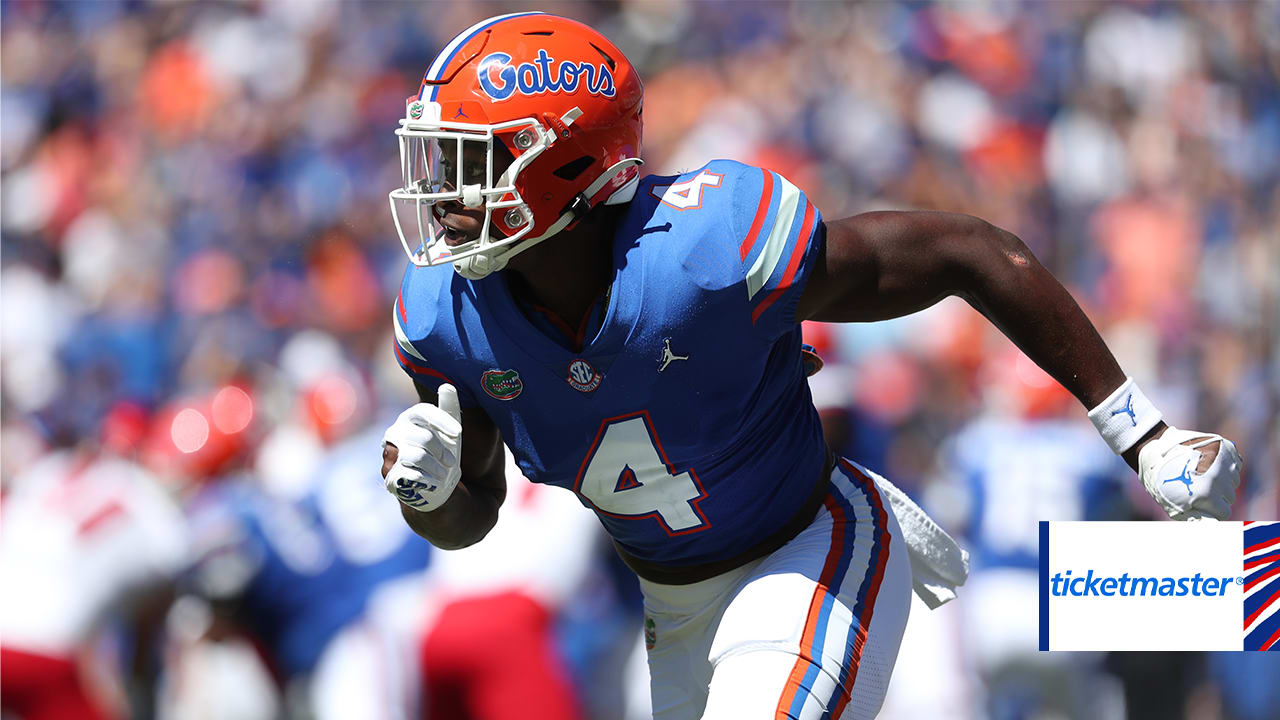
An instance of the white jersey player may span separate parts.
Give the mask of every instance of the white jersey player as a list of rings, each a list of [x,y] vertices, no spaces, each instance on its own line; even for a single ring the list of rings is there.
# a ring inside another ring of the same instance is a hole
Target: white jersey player
[[[5,492],[0,543],[0,576],[6,590],[0,597],[0,642],[6,679],[22,678],[21,687],[5,682],[4,707],[25,716],[51,704],[65,704],[71,696],[85,717],[98,717],[103,708],[78,681],[77,654],[93,640],[95,633],[112,614],[128,606],[128,601],[165,585],[186,560],[186,538],[182,514],[165,489],[140,467],[120,458],[61,450],[48,455],[17,476]]]

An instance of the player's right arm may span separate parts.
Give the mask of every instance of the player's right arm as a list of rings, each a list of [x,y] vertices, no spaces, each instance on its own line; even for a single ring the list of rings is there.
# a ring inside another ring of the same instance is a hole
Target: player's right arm
[[[506,493],[503,446],[498,428],[480,407],[459,408],[455,389],[441,385],[441,393],[415,381],[415,386],[421,403],[401,414],[384,439],[382,473],[390,491],[400,499],[402,515],[413,531],[441,549],[458,549],[474,544],[483,538],[494,525]],[[450,484],[448,476],[459,471],[460,476],[445,498],[433,498],[427,488],[435,487],[437,492]],[[403,463],[399,445],[414,446],[406,451]],[[459,424],[451,425],[448,420],[460,420]]]

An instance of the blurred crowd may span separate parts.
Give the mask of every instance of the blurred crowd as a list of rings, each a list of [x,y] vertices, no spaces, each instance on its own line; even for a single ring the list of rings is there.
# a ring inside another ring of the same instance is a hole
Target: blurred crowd
[[[435,52],[476,19],[528,7],[517,3],[23,1],[0,2],[0,351],[4,585],[23,579],[52,597],[95,581],[97,607],[15,649],[13,628],[52,612],[37,593],[3,602],[5,712],[21,667],[68,673],[88,657],[97,674],[93,704],[168,717],[372,716],[341,692],[389,652],[413,655],[395,692],[463,677],[434,695],[438,717],[502,717],[501,704],[478,710],[485,680],[516,693],[520,672],[483,674],[461,640],[430,635],[442,616],[463,628],[506,617],[560,695],[543,703],[569,717],[643,717],[643,670],[631,652],[640,632],[634,591],[591,526],[574,540],[590,548],[555,589],[540,587],[531,569],[554,567],[554,544],[492,588],[436,556],[403,554],[395,501],[349,487],[381,489],[375,468],[380,427],[415,397],[392,355],[391,305],[404,265],[385,196],[400,180],[392,129]],[[915,208],[972,213],[1017,233],[1072,291],[1120,359],[1175,425],[1216,430],[1237,441],[1246,465],[1235,518],[1277,519],[1280,497],[1280,2],[997,2],[801,3],[645,0],[541,5],[599,28],[629,56],[646,82],[645,171],[675,173],[723,156],[776,169],[805,190],[829,219],[870,209]],[[1280,717],[1279,664],[1225,655],[1038,656],[1021,624],[1035,620],[1026,582],[1035,519],[1157,518],[1159,510],[1089,429],[1079,408],[968,306],[954,298],[913,317],[872,325],[805,327],[827,364],[811,383],[832,444],[912,492],[975,552],[971,594],[933,614],[916,610],[885,715],[896,717]],[[291,640],[280,619],[310,612],[301,576],[353,590],[314,618],[321,639]],[[121,576],[83,579],[82,548],[111,553]],[[125,517],[136,519],[134,534],[114,545],[93,539]],[[329,694],[291,689],[292,676],[323,679]],[[478,598],[446,588],[481,585]]]

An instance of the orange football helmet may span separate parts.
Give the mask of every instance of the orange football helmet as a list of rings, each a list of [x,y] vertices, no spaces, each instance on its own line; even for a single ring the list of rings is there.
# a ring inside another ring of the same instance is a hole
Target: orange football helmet
[[[426,72],[417,95],[409,98],[398,131],[403,184],[389,194],[394,221],[404,249],[414,265],[427,266],[452,262],[459,273],[474,280],[503,268],[510,257],[567,228],[599,203],[618,204],[632,199],[639,175],[643,86],[634,68],[617,48],[601,34],[579,22],[537,11],[492,17],[466,29],[447,44]],[[451,247],[443,242],[444,229],[438,221],[444,202],[459,202],[469,208],[486,208],[480,237]],[[411,234],[416,226],[417,240],[406,238],[406,224]]]

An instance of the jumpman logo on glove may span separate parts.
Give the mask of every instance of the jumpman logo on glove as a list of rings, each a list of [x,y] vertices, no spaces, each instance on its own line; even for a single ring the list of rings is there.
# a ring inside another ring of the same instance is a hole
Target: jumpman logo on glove
[[[1170,482],[1181,482],[1185,484],[1187,488],[1188,495],[1195,495],[1192,491],[1192,479],[1189,474],[1189,467],[1192,461],[1188,460],[1181,474],[1178,476],[1165,480],[1162,484],[1166,484]]]

